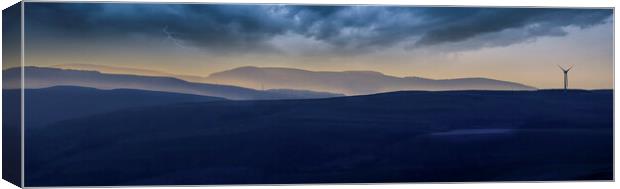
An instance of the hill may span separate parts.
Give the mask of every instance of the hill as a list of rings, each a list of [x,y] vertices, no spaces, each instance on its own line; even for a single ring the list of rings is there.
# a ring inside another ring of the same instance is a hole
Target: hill
[[[298,69],[282,68],[241,67],[234,69],[211,74],[204,80],[213,83],[227,84],[246,87],[250,88],[263,85],[272,88],[303,89],[318,91],[327,91],[352,95],[361,95],[395,91],[410,90],[436,91],[453,90],[535,90],[535,88],[517,83],[484,78],[467,78],[436,80],[417,77],[398,77],[386,75],[379,72],[369,71],[346,71],[342,72],[320,71],[310,71]]]
[[[25,82],[26,88],[43,88],[57,86],[70,86],[89,87],[101,89],[123,89],[121,88],[179,93],[218,97],[236,100],[278,99],[314,98],[312,94],[320,94],[320,97],[327,97],[342,96],[339,94],[315,92],[311,93],[280,93],[276,91],[264,91],[228,85],[220,85],[204,83],[194,83],[171,77],[149,76],[130,75],[120,74],[106,74],[95,71],[69,70],[55,68],[35,67],[25,67]],[[8,80],[3,81],[4,88],[19,88],[19,76],[20,70],[17,68],[3,70],[3,74],[7,76]]]
[[[613,180],[613,92],[609,90],[594,91],[476,91],[414,92],[408,91],[362,96],[299,100],[223,101],[178,104],[117,111],[58,122],[27,134],[26,183],[30,186],[61,185],[67,186],[74,185],[245,184],[330,183],[414,182],[585,180]]]
[[[221,101],[226,99],[214,97],[184,94],[164,92],[150,91],[127,89],[101,90],[93,88],[76,87],[68,86],[59,86],[50,88],[34,89],[25,89],[25,117],[28,129],[38,128],[57,121],[68,119],[81,117],[129,108],[193,102]],[[9,99],[19,99],[20,90],[3,90],[3,95]],[[8,106],[19,103],[19,101],[4,101]]]
[[[145,69],[133,68],[100,65],[86,64],[61,64],[59,65],[54,65],[49,67],[71,70],[94,71],[111,74],[139,75],[144,76],[153,76],[168,77],[172,77],[191,82],[198,82],[202,83],[205,77],[186,75],[178,75],[165,72]]]
[[[67,64],[54,66],[57,68],[98,71],[103,73],[124,74],[129,74],[149,76],[158,76],[173,77],[192,82],[203,83],[213,83],[238,86],[249,88],[258,89],[264,87],[268,89],[288,89],[322,91],[352,95],[360,95],[394,91],[411,90],[437,91],[446,90],[535,90],[536,88],[518,83],[485,78],[432,79],[417,77],[396,77],[373,71],[344,71],[340,72],[318,71],[311,71],[299,69],[274,67],[241,67],[211,74],[207,77],[186,75],[178,75],[157,71],[142,69],[83,64]]]

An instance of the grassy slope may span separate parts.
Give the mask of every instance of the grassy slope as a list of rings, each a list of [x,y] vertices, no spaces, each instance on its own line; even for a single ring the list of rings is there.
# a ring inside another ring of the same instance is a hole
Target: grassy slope
[[[99,185],[206,184],[370,182],[461,181],[612,179],[613,93],[608,91],[572,91],[567,94],[557,91],[511,92],[483,91],[423,92],[397,92],[374,95],[308,100],[250,101],[221,101],[170,105],[145,108],[136,108],[59,122],[44,129],[30,133],[27,147],[26,186],[61,185]]]

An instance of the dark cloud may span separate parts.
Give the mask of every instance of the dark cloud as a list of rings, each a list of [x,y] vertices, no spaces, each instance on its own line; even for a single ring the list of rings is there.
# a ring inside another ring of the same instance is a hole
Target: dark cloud
[[[502,31],[508,29],[517,29],[522,28],[526,30],[529,35],[526,37],[532,37],[554,35],[564,35],[563,31],[557,30],[561,27],[572,25],[582,28],[598,24],[602,22],[611,15],[611,10],[564,9],[545,9],[541,8],[535,9],[506,9],[493,8],[489,9],[478,9],[470,14],[462,15],[459,18],[445,19],[438,23],[441,27],[429,30],[416,44],[422,46],[431,45],[448,42],[456,42],[461,41],[484,34]]]
[[[175,37],[191,45],[210,49],[253,48],[262,41],[286,30],[279,18],[273,17],[266,9],[271,7],[227,6],[199,5],[130,4],[63,4],[59,3],[49,4],[36,3],[27,5],[27,32],[37,33],[42,32],[51,34],[55,36],[91,39],[125,37],[130,35],[139,34],[153,36],[167,37],[164,28]]]
[[[565,34],[564,27],[573,26],[584,28],[602,23],[612,15],[613,11],[609,9],[563,9],[517,8],[398,7],[356,6],[236,5],[162,4],[119,4],[71,3],[26,3],[26,36],[78,38],[120,38],[136,34],[162,38],[173,37],[189,46],[219,51],[250,51],[270,48],[268,41],[276,36],[292,33],[327,43],[340,50],[354,52],[361,52],[388,47],[410,40],[414,48],[459,42],[480,38],[489,41],[472,43],[472,49],[482,46],[507,45],[542,36],[560,36]],[[497,35],[510,30],[519,31],[518,37]]]
[[[2,22],[3,26],[2,28],[3,40],[2,40],[4,48],[2,48],[4,52],[15,51],[20,51],[21,35],[21,4],[17,3],[9,7],[2,11],[3,16],[2,17]]]
[[[20,59],[21,57],[21,4],[17,3],[3,10],[2,11],[2,65],[3,69],[11,67],[18,67],[21,63]]]

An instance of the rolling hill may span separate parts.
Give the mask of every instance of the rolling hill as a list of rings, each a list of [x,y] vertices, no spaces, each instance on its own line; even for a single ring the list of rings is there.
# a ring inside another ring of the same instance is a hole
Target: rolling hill
[[[351,95],[360,95],[394,91],[413,90],[433,91],[450,90],[535,90],[536,88],[522,84],[485,78],[474,78],[440,79],[440,80],[417,77],[398,77],[386,75],[379,72],[369,71],[345,71],[341,72],[311,71],[298,69],[286,68],[254,67],[241,67],[212,74],[206,77],[185,75],[177,75],[163,72],[140,69],[109,66],[82,64],[67,64],[54,66],[58,68],[99,71],[103,73],[126,74],[133,74],[151,76],[162,76],[178,78],[183,80],[200,83],[213,83],[238,86],[257,89],[263,86],[269,89],[289,89],[321,91]]]
[[[352,95],[360,95],[396,91],[411,90],[434,91],[457,90],[534,90],[536,88],[517,83],[484,78],[468,78],[436,80],[417,77],[398,77],[386,75],[379,72],[369,71],[346,71],[342,72],[314,71],[310,71],[298,69],[282,68],[241,67],[234,69],[211,74],[204,80],[213,83],[217,83],[248,87],[259,86],[263,85],[272,88],[303,89],[318,91],[327,91]]]
[[[26,137],[26,186],[47,186],[52,185],[75,186],[86,185],[239,184],[340,183],[414,182],[584,180],[613,180],[613,94],[612,90],[563,92],[551,90],[547,91],[455,91],[433,92],[397,92],[374,95],[300,100],[222,101],[165,105],[147,108],[127,109],[57,122],[49,126],[29,133]]]
[[[181,75],[175,74],[159,71],[145,69],[133,68],[122,67],[101,65],[87,64],[62,64],[58,65],[49,66],[52,68],[56,68],[72,70],[93,71],[97,71],[102,73],[115,74],[135,75],[146,76],[172,77],[191,82],[204,82],[204,77],[187,75]]]
[[[102,90],[90,88],[67,86],[59,86],[50,88],[34,89],[25,89],[25,117],[27,125],[27,129],[34,129],[39,128],[51,123],[67,119],[82,117],[102,113],[115,111],[123,109],[180,103],[218,101],[226,100],[226,99],[214,97],[184,94],[164,92],[124,89]],[[19,99],[20,90],[3,90],[3,94],[6,99]],[[8,106],[19,107],[19,100],[4,101]]]
[[[258,90],[234,86],[203,83],[194,83],[171,77],[128,75],[120,74],[106,74],[95,71],[69,70],[56,68],[34,67],[25,67],[25,84],[26,88],[43,88],[57,86],[72,86],[89,87],[101,89],[123,89],[121,88],[169,92],[190,94],[225,98],[235,100],[277,99],[315,98],[313,95],[318,95],[322,98],[327,97],[343,96],[340,94],[319,92],[305,93],[299,90],[295,93],[289,92],[268,91]],[[20,70],[17,68],[3,70],[3,74],[10,79],[3,81],[4,88],[19,88],[19,77]]]

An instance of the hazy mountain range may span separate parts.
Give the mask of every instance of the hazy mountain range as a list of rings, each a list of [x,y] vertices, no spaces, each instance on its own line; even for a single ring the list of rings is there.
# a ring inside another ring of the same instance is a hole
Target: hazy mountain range
[[[386,75],[379,72],[369,71],[344,71],[340,72],[322,71],[312,71],[288,68],[256,67],[241,67],[211,74],[205,77],[184,75],[177,75],[163,72],[140,69],[105,66],[82,64],[68,64],[55,66],[59,68],[83,70],[95,70],[105,73],[128,74],[132,74],[152,76],[163,76],[172,77],[188,81],[203,83],[212,83],[237,86],[258,89],[289,89],[319,91],[324,91],[352,95],[371,94],[384,92],[410,90],[438,91],[449,90],[534,90],[537,88],[518,83],[485,78],[472,78],[440,79],[440,80],[417,77],[398,77]]]
[[[119,74],[106,74],[95,71],[67,70],[56,68],[32,67],[25,67],[25,84],[26,88],[43,88],[57,86],[71,86],[90,87],[100,89],[134,89],[169,92],[219,97],[228,99],[239,100],[272,99],[322,98],[327,97],[343,96],[341,94],[337,94],[321,92],[294,90],[289,89],[283,90],[258,90],[234,86],[203,83],[195,83],[171,77],[147,76]],[[19,88],[19,79],[20,69],[16,68],[12,68],[3,71],[3,75],[5,79],[3,89]]]
[[[302,89],[321,91],[327,91],[352,95],[370,94],[394,91],[413,90],[434,91],[457,90],[532,90],[536,88],[517,83],[484,78],[467,78],[438,80],[415,77],[398,77],[386,75],[379,72],[369,71],[345,71],[341,72],[321,71],[310,71],[298,69],[284,68],[241,67],[230,70],[211,74],[205,80],[214,83],[225,83],[243,87],[264,86],[271,88],[277,88]]]
[[[100,65],[86,64],[62,64],[60,65],[54,65],[49,67],[56,68],[87,71],[97,71],[102,73],[119,74],[137,75],[148,76],[159,76],[172,77],[180,79],[191,82],[204,82],[205,78],[200,76],[184,75],[174,74],[166,72],[153,70],[134,68],[121,67]]]

